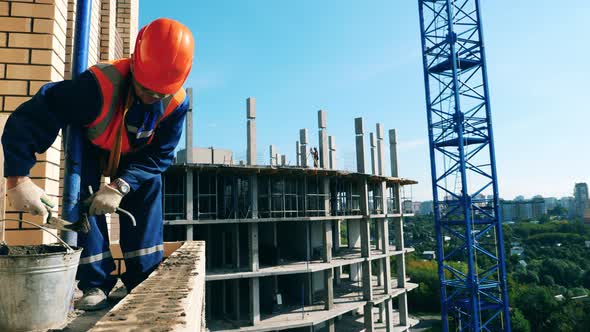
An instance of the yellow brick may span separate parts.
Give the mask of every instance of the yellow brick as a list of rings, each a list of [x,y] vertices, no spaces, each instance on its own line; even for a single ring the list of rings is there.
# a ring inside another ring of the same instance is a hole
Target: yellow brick
[[[27,81],[0,80],[0,95],[24,95],[26,96],[28,92],[28,86]]]
[[[15,231],[8,230],[5,232],[6,242],[10,245],[34,245],[43,243],[43,232],[45,231],[39,230],[29,230],[23,231],[25,230]],[[34,227],[32,226],[26,226],[29,227]]]
[[[49,82],[47,81],[30,81],[29,88],[29,95],[35,95],[43,85],[44,85]]]
[[[61,72],[56,69],[56,68],[52,66],[51,69],[51,81],[60,81],[64,79],[64,71],[62,70]]]
[[[0,58],[2,62],[9,63],[28,63],[29,59],[29,49],[16,49],[4,48],[0,48]]]
[[[27,97],[26,97],[5,96],[4,109],[4,111],[12,111],[14,110],[23,103],[29,100],[31,98]]]
[[[44,178],[42,177],[53,179],[59,179],[59,166],[51,163],[45,162],[37,162],[33,167],[30,172],[30,177],[35,178]]]
[[[7,41],[7,33],[0,33],[0,47],[6,47]]]
[[[8,2],[4,1],[5,2],[0,2],[0,15],[8,15]]]
[[[0,110],[4,110],[3,107],[4,97],[2,96],[0,96]],[[0,198],[0,204],[2,204],[2,200]]]
[[[19,3],[13,2],[12,5],[11,16],[34,17],[50,18],[54,18],[56,9],[54,5],[42,4],[33,4]]]
[[[44,80],[52,80],[52,67],[47,65],[17,65],[9,64],[8,63],[6,73],[7,71],[6,78],[13,79],[21,79]]]
[[[39,162],[44,161],[46,161],[59,165],[60,161],[60,150],[52,147],[51,147],[43,153],[41,154],[37,154],[37,158],[35,159]]]
[[[8,47],[22,47],[26,48],[47,49],[52,49],[52,39],[53,35],[49,34],[37,34],[15,33],[10,33],[9,38]]]
[[[52,33],[54,29],[54,21],[49,19],[34,18],[33,23],[33,32],[42,33]]]
[[[31,18],[7,17],[0,17],[0,30],[3,31],[27,32],[31,32]]]
[[[4,78],[5,77],[4,72],[5,74],[5,64],[0,64],[0,78]]]
[[[34,64],[45,64],[49,65],[52,64],[52,50],[32,50],[31,59],[31,63]]]
[[[31,179],[35,184],[41,188],[49,195],[57,195],[59,191],[59,183],[58,179],[40,178],[31,178]]]

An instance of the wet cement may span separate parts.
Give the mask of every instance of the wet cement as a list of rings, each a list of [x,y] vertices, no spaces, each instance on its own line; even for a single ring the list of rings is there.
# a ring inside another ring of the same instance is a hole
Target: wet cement
[[[23,256],[43,254],[53,253],[66,252],[66,248],[60,245],[39,245],[17,246],[10,246],[4,243],[0,243],[0,256]]]

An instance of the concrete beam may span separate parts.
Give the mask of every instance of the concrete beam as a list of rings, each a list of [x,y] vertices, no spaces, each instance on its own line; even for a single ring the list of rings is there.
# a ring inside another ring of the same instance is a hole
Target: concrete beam
[[[201,241],[188,241],[173,253],[144,281],[114,307],[108,314],[104,315],[90,331],[96,332],[119,331],[130,331],[130,326],[135,330],[143,331],[152,330],[183,331],[206,331],[204,318],[205,304],[205,243]],[[147,316],[145,312],[151,312]]]

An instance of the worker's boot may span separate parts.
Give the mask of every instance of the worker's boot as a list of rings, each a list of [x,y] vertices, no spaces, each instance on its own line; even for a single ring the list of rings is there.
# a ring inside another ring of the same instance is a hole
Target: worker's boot
[[[84,291],[82,298],[78,300],[78,301],[75,305],[76,309],[79,309],[89,311],[99,310],[105,308],[107,305],[107,295],[102,289],[98,288],[91,288]]]

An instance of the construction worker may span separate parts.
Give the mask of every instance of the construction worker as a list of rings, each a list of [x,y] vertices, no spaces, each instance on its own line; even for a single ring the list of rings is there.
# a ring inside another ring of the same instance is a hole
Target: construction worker
[[[12,209],[45,216],[48,208],[40,201],[46,194],[29,179],[29,172],[36,160],[35,153],[45,152],[57,137],[59,130],[67,125],[81,126],[85,132],[81,178],[80,201],[89,200],[90,232],[86,234],[78,233],[78,245],[83,248],[77,275],[78,285],[85,295],[75,304],[79,309],[96,310],[106,306],[108,295],[117,281],[110,275],[115,267],[110,251],[105,214],[114,213],[119,206],[135,216],[137,226],[133,227],[128,217],[120,214],[120,243],[127,269],[121,280],[129,291],[145,279],[161,262],[163,255],[163,221],[161,190],[161,174],[172,163],[174,150],[179,141],[189,101],[182,87],[191,69],[195,42],[190,30],[179,22],[161,17],[139,30],[132,57],[92,66],[76,79],[45,84],[33,98],[20,105],[7,121],[2,138],[5,159],[4,174],[7,178],[7,196]],[[100,187],[101,174],[110,177],[110,183]],[[91,197],[89,185],[95,193]]]

